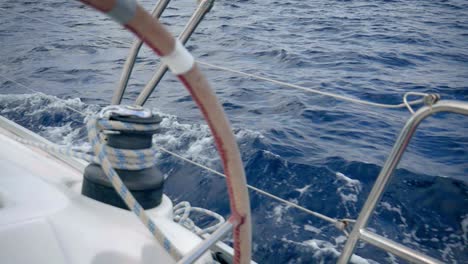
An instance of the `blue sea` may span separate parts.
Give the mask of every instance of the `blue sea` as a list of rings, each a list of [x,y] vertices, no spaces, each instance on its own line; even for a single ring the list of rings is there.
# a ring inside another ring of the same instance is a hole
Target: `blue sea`
[[[199,60],[323,91],[380,103],[399,104],[405,92],[439,93],[442,98],[468,101],[468,0],[428,1],[424,0],[390,1],[366,0],[345,1],[289,0],[218,0],[186,46]],[[295,203],[334,218],[356,218],[400,131],[411,114],[405,109],[385,109],[346,102],[202,66],[231,120],[241,151],[249,184]],[[108,18],[75,1],[45,1],[1,0],[0,5],[0,114],[59,144],[87,145],[83,114],[91,114],[108,104],[117,85],[133,36]],[[449,263],[468,263],[468,118],[453,114],[438,114],[423,122],[409,146],[370,223],[371,230]],[[330,224],[254,192],[250,192],[254,238],[253,257],[258,263],[335,263],[347,237]],[[162,116],[161,131],[155,138],[156,144],[214,169],[223,171],[208,129],[190,96],[172,75],[168,73],[146,105]],[[159,167],[167,176],[166,193],[176,202],[186,200],[195,205],[229,215],[228,201],[224,179],[161,152],[158,156]],[[145,47],[137,62],[123,103],[131,104],[159,64],[159,60]],[[175,35],[180,32],[196,5],[196,0],[173,0],[161,19]],[[407,263],[399,258],[360,242],[353,263]],[[145,0],[142,5],[150,11],[154,2]],[[210,220],[198,219],[204,224]]]

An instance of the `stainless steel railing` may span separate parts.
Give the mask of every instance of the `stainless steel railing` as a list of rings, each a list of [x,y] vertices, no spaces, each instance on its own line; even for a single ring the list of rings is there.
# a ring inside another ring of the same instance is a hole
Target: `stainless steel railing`
[[[419,124],[426,118],[438,112],[450,112],[464,115],[468,115],[468,103],[459,101],[451,101],[447,100],[438,102],[433,105],[425,106],[420,109],[407,121],[398,138],[373,187],[348,238],[342,253],[338,261],[339,264],[344,264],[349,261],[354,251],[357,242],[361,239],[364,241],[411,262],[416,263],[442,263],[440,261],[376,234],[366,229],[370,217],[374,211],[392,176],[394,171]]]
[[[111,104],[115,105],[120,103],[126,88],[132,71],[135,63],[136,58],[142,46],[143,41],[137,38],[133,43],[126,61],[124,67],[119,83],[119,85],[115,91],[112,100]],[[160,0],[153,9],[152,14],[153,17],[158,18],[160,17],[166,8],[170,1],[171,0]]]
[[[199,4],[189,21],[178,38],[185,45],[206,14],[209,12],[213,5],[214,0],[202,0]],[[161,64],[155,73],[152,78],[144,88],[137,98],[135,104],[141,106],[145,104],[149,97],[152,93],[163,77],[168,70],[168,66]]]
[[[123,71],[117,88],[114,93],[111,104],[120,104],[125,91],[138,54],[142,45],[142,41],[138,39],[132,44],[129,55],[124,65]],[[180,35],[178,39],[185,45],[191,36],[205,16],[211,9],[215,0],[201,0],[193,14]],[[161,64],[156,71],[152,78],[144,88],[137,98],[135,102],[136,105],[143,105],[147,100],[154,90],[169,68],[165,64]],[[159,18],[171,0],[160,0],[155,7],[152,13],[153,17]]]

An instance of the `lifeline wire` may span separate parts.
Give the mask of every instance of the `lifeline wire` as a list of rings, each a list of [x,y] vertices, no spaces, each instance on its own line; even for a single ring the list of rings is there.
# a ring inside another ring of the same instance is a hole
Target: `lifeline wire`
[[[323,91],[298,85],[292,84],[282,81],[260,76],[229,68],[198,60],[197,61],[198,63],[207,67],[232,73],[276,84],[281,86],[317,94],[324,96],[331,97],[340,100],[358,104],[389,109],[407,108],[411,112],[407,105],[413,105],[422,103],[425,100],[421,99],[405,102],[398,104],[391,104],[377,103],[363,100],[341,95]],[[60,24],[51,22],[41,19],[32,17],[13,11],[0,7],[0,10],[7,12],[33,20],[40,22],[65,28],[69,30],[77,32],[98,38],[107,40],[113,42],[126,45],[131,45],[131,43],[123,41],[116,40],[103,36],[90,33],[85,33],[80,30],[73,28]],[[425,96],[428,94],[424,94],[420,96]]]
[[[304,207],[295,203],[291,202],[279,197],[269,193],[263,190],[250,185],[248,185],[248,188],[256,192],[271,198],[277,201],[288,205],[302,211],[307,214],[314,216],[331,223],[338,227],[342,221],[327,216],[311,210]],[[154,147],[159,150],[184,161],[192,164],[217,175],[222,177],[226,177],[224,174],[206,166],[186,158],[182,156],[168,150],[162,147],[158,147]],[[0,75],[1,77],[18,85],[30,91],[43,94],[26,86],[25,85]],[[88,116],[80,111],[67,106],[70,109],[77,113],[78,113],[84,117]],[[78,158],[85,159],[87,158],[82,157],[76,157]],[[61,151],[65,151],[64,154],[70,152],[63,150]]]

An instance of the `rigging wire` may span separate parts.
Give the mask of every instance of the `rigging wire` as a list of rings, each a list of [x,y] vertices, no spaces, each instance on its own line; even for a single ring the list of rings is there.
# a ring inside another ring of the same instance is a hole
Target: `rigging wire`
[[[390,109],[400,108],[404,108],[408,105],[412,105],[417,104],[424,102],[424,100],[420,99],[406,102],[398,104],[389,104],[377,103],[363,100],[341,95],[323,91],[316,89],[310,88],[281,81],[270,78],[260,76],[229,68],[212,64],[204,61],[197,60],[198,63],[212,68],[229,72],[265,81],[286,87],[304,91],[334,98],[339,100],[346,101],[353,103],[371,106]],[[418,95],[425,96],[428,94],[420,93]]]
[[[340,100],[358,104],[389,109],[407,108],[411,113],[412,109],[408,105],[413,105],[423,103],[425,99],[419,99],[411,101],[404,100],[404,102],[397,104],[389,104],[379,103],[358,99],[329,92],[322,91],[318,89],[311,88],[289,83],[271,78],[261,76],[257,74],[253,74],[213,64],[208,62],[197,60],[198,63],[210,68],[220,70],[255,79],[265,81],[285,87],[325,96],[334,98]],[[130,45],[133,43],[125,41],[112,39],[111,38],[91,33],[84,32],[80,30],[61,24],[48,21],[38,18],[31,17],[23,14],[0,7],[0,10],[40,22],[60,27],[83,34],[113,42],[126,45]],[[428,95],[424,93],[413,94],[413,95],[426,96]]]
[[[263,190],[253,186],[247,185],[249,189],[268,197],[282,203],[295,208],[307,214],[317,217],[334,225],[339,229],[343,231],[343,221],[348,219],[339,220],[319,213],[306,208],[298,204],[289,201],[269,193]],[[155,146],[156,149],[169,155],[194,165],[200,168],[222,177],[226,177],[226,175],[202,164],[196,162],[190,159],[186,158],[167,149],[159,146]],[[32,92],[41,94],[46,95],[43,93],[35,90],[21,83],[6,77],[0,74],[0,78],[3,78],[24,88]],[[87,117],[87,115],[79,110],[66,106],[69,109],[83,116],[83,117]]]

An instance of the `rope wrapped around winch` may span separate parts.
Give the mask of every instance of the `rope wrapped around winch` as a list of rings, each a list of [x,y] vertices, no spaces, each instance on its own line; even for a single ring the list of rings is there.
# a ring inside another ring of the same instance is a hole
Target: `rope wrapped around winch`
[[[101,167],[114,188],[130,210],[134,213],[160,243],[170,255],[177,259],[182,258],[182,254],[177,250],[162,232],[149,217],[122,181],[113,167],[113,163],[109,159],[112,155],[117,160],[121,159],[126,165],[127,156],[134,161],[138,162],[131,164],[132,167],[139,166],[143,166],[140,168],[145,168],[154,164],[154,152],[148,149],[144,150],[124,150],[116,149],[106,146],[105,139],[103,132],[106,130],[112,130],[133,129],[140,130],[155,129],[147,125],[131,124],[124,122],[116,121],[112,121],[105,117],[97,117],[89,118],[87,125],[89,141]],[[151,164],[147,164],[147,160],[152,160]],[[120,166],[126,168],[127,165]]]
[[[133,0],[80,0],[109,15],[135,34],[156,53],[177,77],[188,91],[200,109],[211,131],[223,164],[230,201],[231,216],[228,221],[233,225],[233,233],[234,263],[250,263],[251,257],[251,227],[250,204],[244,168],[237,143],[229,122],[218,100],[209,83],[203,75],[192,57],[182,45],[178,44],[176,39],[169,33],[159,21],[155,19]],[[97,144],[97,153],[101,153],[101,146]]]
[[[152,220],[147,215],[142,207],[136,200],[117,174],[116,169],[126,169],[133,170],[144,169],[153,166],[156,162],[156,149],[152,148],[131,150],[114,148],[106,144],[106,134],[118,131],[123,131],[142,132],[153,131],[157,129],[157,125],[153,124],[136,124],[109,119],[101,114],[87,117],[87,128],[89,140],[91,147],[91,153],[83,150],[77,150],[70,146],[62,146],[54,144],[47,144],[26,140],[19,137],[13,136],[15,140],[21,143],[39,148],[51,153],[56,153],[85,160],[92,163],[100,164],[103,170],[114,188],[130,210],[134,213],[171,255],[176,258],[180,258],[181,254],[177,250],[156,226]],[[196,234],[201,235],[213,232],[226,221],[221,215],[206,209],[197,207],[192,207],[189,202],[183,201],[173,207],[173,219],[180,224]],[[202,229],[196,225],[190,217],[190,212],[198,212],[215,218],[218,222],[214,225]],[[105,113],[108,108],[103,108],[100,113]]]
[[[100,114],[88,117],[86,123],[89,141],[91,145],[92,153],[88,153],[81,150],[76,150],[71,146],[61,146],[54,144],[47,144],[35,142],[23,139],[19,137],[13,137],[16,141],[42,149],[48,152],[57,153],[85,160],[93,163],[100,164],[106,176],[118,194],[127,206],[140,220],[171,256],[177,259],[182,258],[182,254],[177,249],[164,235],[161,231],[149,217],[122,181],[118,175],[114,168],[129,169],[135,170],[150,167],[155,164],[155,158],[156,150],[152,148],[136,150],[126,150],[114,148],[107,145],[105,134],[114,130],[149,131],[156,129],[154,125],[142,125],[112,120]],[[102,112],[106,111],[105,107]]]
[[[156,162],[155,156],[157,152],[155,148],[139,149],[134,149],[130,150],[126,149],[112,147],[104,143],[102,147],[107,158],[114,169],[138,170],[152,167]],[[98,142],[94,142],[90,135],[97,135],[100,142],[105,142],[105,133],[113,133],[113,131],[123,131],[142,132],[153,131],[157,129],[157,124],[136,124],[99,117],[100,118],[94,118],[95,121],[88,122],[87,128],[88,130],[88,135],[91,144],[94,150],[95,145]]]

